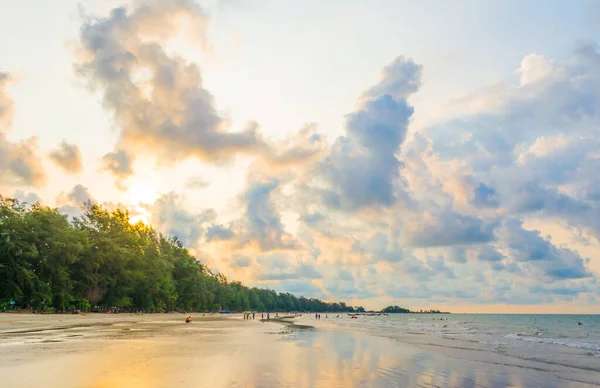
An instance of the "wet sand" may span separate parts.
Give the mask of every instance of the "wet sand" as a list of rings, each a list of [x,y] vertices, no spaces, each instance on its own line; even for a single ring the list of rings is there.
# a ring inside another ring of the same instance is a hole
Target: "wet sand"
[[[184,324],[185,315],[177,314],[133,315],[64,315],[0,314],[0,372],[3,387],[80,387],[89,388],[112,387],[369,387],[555,387],[588,388],[594,385],[573,381],[550,370],[465,359],[441,352],[433,345],[429,349],[363,333],[322,328],[310,329],[286,326],[276,322],[244,321],[240,315],[230,317],[193,315],[192,324]]]

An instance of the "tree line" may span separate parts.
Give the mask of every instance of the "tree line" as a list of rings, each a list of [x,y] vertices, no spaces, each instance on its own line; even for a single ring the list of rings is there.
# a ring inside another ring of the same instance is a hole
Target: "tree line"
[[[165,236],[142,222],[131,223],[128,212],[118,209],[110,211],[98,204],[85,204],[82,215],[71,220],[57,209],[35,204],[31,205],[0,196],[0,310],[11,308],[64,311],[68,308],[105,311],[117,307],[126,311],[216,311],[223,309],[234,311],[256,310],[263,311],[350,312],[365,310],[361,307],[347,306],[344,302],[335,303],[264,289],[247,287],[238,282],[229,281],[224,275],[212,272],[192,255],[176,237]]]

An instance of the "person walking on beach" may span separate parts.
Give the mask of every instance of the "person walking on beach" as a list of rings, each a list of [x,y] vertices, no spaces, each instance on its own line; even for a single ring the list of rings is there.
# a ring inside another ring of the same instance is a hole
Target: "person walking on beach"
[[[315,319],[318,319],[318,315],[319,314],[315,313]]]
[[[255,318],[255,314],[253,311],[252,316],[253,321]]]

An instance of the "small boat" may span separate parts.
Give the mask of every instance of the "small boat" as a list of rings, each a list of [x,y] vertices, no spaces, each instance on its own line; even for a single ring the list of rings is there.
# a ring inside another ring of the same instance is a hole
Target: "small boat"
[[[356,319],[359,317],[356,315],[351,315],[351,319]]]

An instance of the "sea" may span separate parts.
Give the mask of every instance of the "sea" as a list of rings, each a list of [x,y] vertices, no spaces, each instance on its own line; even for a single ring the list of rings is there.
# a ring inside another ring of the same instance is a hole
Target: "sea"
[[[322,314],[319,324],[332,325],[344,329],[364,331],[374,335],[392,338],[402,342],[481,352],[497,353],[514,358],[567,366],[587,370],[600,371],[600,315],[481,314],[393,314],[377,316],[360,315],[357,319],[352,319],[346,314]],[[307,316],[302,321],[314,320],[314,316]]]

